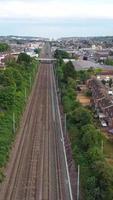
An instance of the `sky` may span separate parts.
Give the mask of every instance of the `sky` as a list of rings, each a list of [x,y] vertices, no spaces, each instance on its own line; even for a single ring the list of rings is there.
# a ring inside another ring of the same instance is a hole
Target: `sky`
[[[71,36],[69,37],[78,36],[100,36],[113,35],[113,0],[0,0],[0,35],[20,35],[37,36],[53,38],[66,37]]]

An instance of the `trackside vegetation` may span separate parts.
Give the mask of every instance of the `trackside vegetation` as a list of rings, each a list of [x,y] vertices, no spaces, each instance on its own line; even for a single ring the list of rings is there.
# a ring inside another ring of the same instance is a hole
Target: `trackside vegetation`
[[[55,73],[58,80],[59,89],[64,112],[67,114],[67,126],[72,147],[73,157],[75,161],[75,165],[80,165],[80,173],[81,195],[81,199],[86,200],[107,200],[105,199],[112,200],[113,198],[113,168],[106,160],[106,158],[103,152],[102,143],[103,137],[99,129],[95,127],[95,125],[92,112],[88,108],[84,107],[77,101],[76,96],[76,91],[78,80],[83,82],[92,74],[92,70],[87,71],[82,73],[82,71],[76,72],[71,62],[65,64],[59,55],[55,68]]]
[[[11,60],[6,64],[6,70],[1,70],[0,73],[0,183],[3,179],[4,175],[3,167],[4,168],[7,162],[9,157],[9,153],[13,142],[15,138],[16,133],[15,133],[13,121],[15,121],[15,129],[18,129],[19,125],[20,119],[24,110],[26,102],[26,100],[30,92],[32,84],[34,80],[37,69],[37,65],[38,65],[37,61],[33,58],[31,58],[27,55],[25,53],[21,53],[19,56],[17,61]]]

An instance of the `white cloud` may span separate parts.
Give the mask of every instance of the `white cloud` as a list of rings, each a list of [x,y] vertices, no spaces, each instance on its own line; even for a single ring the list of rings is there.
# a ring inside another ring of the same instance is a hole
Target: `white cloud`
[[[112,2],[106,3],[107,2],[100,3],[97,1],[88,2],[85,0],[85,1],[69,0],[71,1],[63,0],[50,0],[44,1],[46,0],[40,1],[25,1],[14,0],[10,1],[6,0],[8,1],[0,1],[0,18],[4,18],[8,19],[13,18],[26,18],[24,19],[30,18],[35,19],[40,17],[46,18],[44,17],[51,18],[69,18],[67,17],[74,18],[112,18],[113,20],[113,4]]]

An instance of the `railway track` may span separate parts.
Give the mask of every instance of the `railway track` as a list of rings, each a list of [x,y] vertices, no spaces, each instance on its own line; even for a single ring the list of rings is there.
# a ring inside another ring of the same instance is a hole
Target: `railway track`
[[[13,150],[12,155],[11,163],[8,167],[6,174],[6,178],[4,182],[0,187],[0,200],[70,200],[68,192],[68,185],[66,182],[66,174],[65,172],[63,158],[60,132],[59,123],[56,119],[58,115],[56,111],[54,95],[54,83],[53,78],[52,65],[48,64],[41,64],[38,73],[27,109],[23,118],[23,122],[19,132],[20,135],[17,141],[17,144]]]

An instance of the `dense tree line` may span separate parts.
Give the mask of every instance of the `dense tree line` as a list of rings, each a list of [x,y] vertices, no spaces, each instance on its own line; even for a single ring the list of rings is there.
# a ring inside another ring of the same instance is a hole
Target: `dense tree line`
[[[68,52],[61,50],[57,49],[54,54],[54,57],[59,59],[60,58],[65,59],[66,58],[70,58],[70,56]]]
[[[69,134],[71,140],[74,159],[75,159],[75,163],[80,165],[81,176],[82,196],[82,200],[107,200],[105,199],[113,200],[113,169],[106,160],[105,156],[102,149],[102,143],[103,137],[99,129],[96,128],[94,124],[93,114],[91,112],[88,108],[84,108],[76,99],[76,88],[78,81],[83,82],[87,80],[93,72],[92,70],[76,72],[71,62],[65,64],[59,56],[55,69],[55,73],[57,74],[63,107],[64,111],[67,115],[67,123]]]
[[[0,43],[0,52],[4,52],[10,50],[10,46],[6,43]]]
[[[2,181],[3,177],[3,173],[2,168],[6,163],[7,162],[11,145],[15,137],[12,124],[13,124],[13,112],[15,115],[15,124],[16,128],[18,127],[23,110],[24,107],[26,102],[26,99],[29,93],[33,79],[35,76],[37,68],[37,62],[35,59],[31,59],[30,56],[26,55],[25,53],[21,53],[19,56],[17,61],[11,60],[10,61],[9,63],[7,62],[6,70],[1,70],[0,73],[0,181]]]

